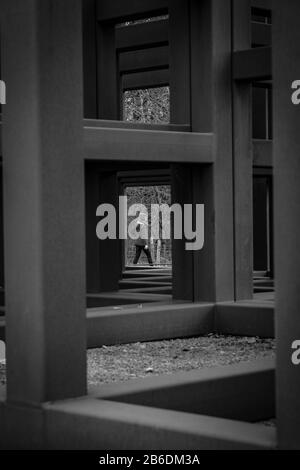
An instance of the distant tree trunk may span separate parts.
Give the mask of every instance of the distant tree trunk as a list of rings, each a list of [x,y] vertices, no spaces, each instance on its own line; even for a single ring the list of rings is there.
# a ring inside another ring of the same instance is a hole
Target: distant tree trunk
[[[156,263],[160,265],[161,263],[161,240],[157,240],[157,246],[156,259]]]

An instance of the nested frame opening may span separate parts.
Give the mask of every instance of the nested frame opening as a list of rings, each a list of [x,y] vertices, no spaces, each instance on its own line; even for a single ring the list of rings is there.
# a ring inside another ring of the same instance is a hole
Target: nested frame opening
[[[127,197],[127,209],[133,204],[144,204],[147,210],[147,224],[149,247],[154,265],[159,267],[166,266],[172,267],[172,239],[163,239],[162,226],[162,220],[161,215],[157,222],[159,227],[159,239],[152,239],[152,223],[153,225],[151,206],[153,204],[159,205],[164,204],[171,206],[172,199],[170,174],[163,174],[159,171],[152,174],[143,176],[139,174],[128,176],[120,174],[121,194]],[[135,244],[133,240],[128,239],[122,244],[123,252],[122,260],[125,264],[124,267],[131,266],[134,258]],[[136,218],[132,216],[128,221],[127,225]],[[145,264],[142,258],[140,263]]]
[[[213,236],[214,232],[212,227],[213,199],[211,192],[212,165],[190,164],[161,164],[161,169],[157,163],[152,164],[121,162],[86,162],[86,241],[87,263],[87,293],[92,294],[98,294],[102,292],[118,292],[120,279],[124,268],[124,250],[122,246],[123,242],[119,240],[109,240],[101,241],[97,239],[95,231],[97,224],[96,209],[102,203],[114,204],[117,208],[119,196],[123,194],[124,185],[136,185],[136,181],[150,184],[171,182],[172,203],[179,203],[183,208],[185,204],[202,204],[206,200],[205,211],[205,244],[203,249],[199,251],[187,251],[184,227],[182,231],[183,235],[182,239],[172,240],[173,282],[173,296],[176,300],[191,301],[212,301],[214,296],[213,275],[214,266],[213,261]],[[195,219],[193,215],[193,223]]]

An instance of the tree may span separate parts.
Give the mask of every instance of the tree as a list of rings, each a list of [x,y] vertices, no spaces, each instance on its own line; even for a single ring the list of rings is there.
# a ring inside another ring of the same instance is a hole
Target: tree
[[[123,115],[124,121],[131,122],[136,122],[150,124],[168,124],[170,120],[170,94],[169,87],[162,87],[158,88],[154,88],[137,90],[125,91],[124,96]]]

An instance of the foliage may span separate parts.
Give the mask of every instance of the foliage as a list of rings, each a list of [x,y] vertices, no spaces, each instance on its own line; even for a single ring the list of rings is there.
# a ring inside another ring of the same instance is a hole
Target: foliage
[[[154,88],[138,90],[132,90],[124,92],[124,98],[123,115],[124,121],[131,122],[136,122],[150,124],[166,124],[170,122],[170,94],[169,87],[160,87],[158,88]]]

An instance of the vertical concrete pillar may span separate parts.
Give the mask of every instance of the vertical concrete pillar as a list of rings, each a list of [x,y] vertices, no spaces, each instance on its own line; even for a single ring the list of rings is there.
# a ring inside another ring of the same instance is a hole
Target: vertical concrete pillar
[[[84,117],[87,119],[97,119],[98,115],[97,102],[97,32],[96,9],[96,0],[85,0],[82,2],[83,16],[83,58],[84,80]]]
[[[105,166],[94,162],[86,162],[86,170],[85,175],[86,185],[86,248],[87,270],[87,293],[111,292],[119,290],[119,282],[121,278],[122,269],[120,265],[120,240],[116,239],[99,240],[96,234],[96,229],[97,225],[100,221],[100,217],[96,215],[98,206],[102,204],[111,204],[117,209],[119,206],[119,191],[117,173],[113,170],[109,171]]]
[[[234,300],[234,258],[233,197],[232,133],[232,92],[231,69],[232,31],[231,0],[190,0],[191,28],[191,83],[192,97],[191,104],[192,128],[194,132],[213,133],[214,142],[213,147],[215,161],[214,165],[202,165],[194,179],[194,200],[205,205],[205,244],[203,250],[194,254],[195,300],[216,301]]]
[[[215,154],[214,177],[213,192],[214,190],[215,228],[215,295],[216,301],[229,300],[234,298],[233,235],[233,212],[232,208],[233,192],[232,163],[232,86],[231,65],[231,33],[232,29],[231,16],[231,0],[212,0],[212,64],[213,76],[212,83],[214,148]]]
[[[3,178],[2,163],[1,161],[0,170],[0,289],[4,288],[5,281],[4,276],[4,239],[3,208]],[[0,299],[0,305],[3,305],[2,301]]]
[[[189,1],[181,0],[171,0],[169,4],[169,56],[170,78],[170,120],[172,124],[190,124],[191,105],[190,68],[190,8]],[[173,285],[173,298],[177,300],[185,300],[194,301],[193,253],[186,251],[185,247],[186,239],[182,240],[173,240],[172,245]],[[173,203],[178,203],[182,205],[193,202],[192,197],[192,188],[191,171],[189,167],[184,165],[171,165],[172,197]],[[181,274],[185,272],[184,278]]]
[[[170,119],[172,124],[190,124],[190,102],[191,98],[190,91],[190,14],[189,1],[183,0],[173,0],[169,2],[169,45],[170,57],[169,61],[170,71]]]
[[[110,292],[119,290],[120,270],[120,266],[119,249],[120,243],[118,239],[97,240],[99,247],[99,261],[100,265],[99,272],[99,292]],[[116,171],[102,171],[99,175],[99,189],[100,197],[99,204],[103,203],[110,204],[117,210],[119,206],[118,181]],[[97,217],[97,223],[101,220]]]
[[[100,180],[98,166],[93,162],[86,161],[85,166],[85,203],[86,225],[86,283],[87,293],[99,293],[100,289],[100,244],[96,234],[96,227],[98,222],[96,214],[97,208],[102,201],[100,199]]]
[[[98,76],[98,87],[97,91],[98,105],[98,119],[115,120],[120,120],[120,88],[119,79],[118,64],[115,40],[115,24],[107,22],[103,22],[98,24],[97,35],[97,62],[98,66],[97,70]]]
[[[233,82],[233,162],[234,206],[234,266],[235,288],[235,299],[240,300],[251,299],[253,294],[253,176],[252,131],[251,116],[251,83]],[[251,0],[234,0],[232,12],[233,44],[233,52],[251,48]]]
[[[83,395],[86,391],[85,259],[84,252],[84,184],[82,120],[83,116],[81,0],[5,0],[2,29],[3,39],[3,77],[7,85],[7,104],[3,110],[3,135],[5,232],[7,360],[7,396],[9,402],[31,404]]]
[[[291,0],[287,3],[280,0],[275,0],[273,12],[273,64],[274,86],[274,185],[275,207],[275,255],[276,289],[277,380],[276,394],[277,398],[277,418],[279,445],[280,449],[300,449],[300,366],[293,365],[291,360],[293,342],[300,339],[300,225],[299,221],[300,207],[300,136],[299,132],[300,120],[300,106],[293,104],[291,98],[293,91],[291,87],[293,81],[300,80],[300,31],[299,27],[300,5],[299,0]]]
[[[194,286],[193,263],[194,252],[186,250],[186,241],[184,227],[184,217],[183,217],[181,226],[183,237],[182,239],[172,239],[172,256],[173,278],[173,298],[176,300],[194,301]],[[172,193],[172,204],[180,204],[182,208],[184,205],[193,203],[193,189],[192,170],[189,165],[179,164],[171,164],[171,171]]]

